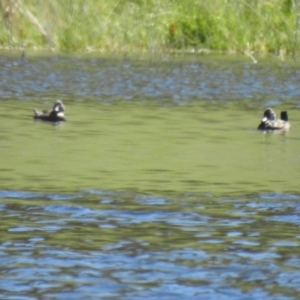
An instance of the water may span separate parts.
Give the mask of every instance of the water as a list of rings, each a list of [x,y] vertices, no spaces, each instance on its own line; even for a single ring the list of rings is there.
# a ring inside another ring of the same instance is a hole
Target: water
[[[166,57],[142,59],[88,55],[67,56],[47,55],[28,55],[25,63],[20,65],[18,55],[4,53],[0,60],[1,119],[0,124],[0,215],[1,219],[0,258],[0,299],[227,299],[297,299],[300,291],[299,212],[300,143],[298,133],[300,116],[299,109],[299,74],[297,62],[280,62],[275,58],[261,60],[255,65],[244,57]],[[265,134],[256,130],[263,111],[266,106],[272,106],[278,114],[282,110],[288,110],[292,127],[288,134]],[[32,120],[32,108],[50,108],[56,98],[61,98],[66,105],[67,122],[58,126]]]

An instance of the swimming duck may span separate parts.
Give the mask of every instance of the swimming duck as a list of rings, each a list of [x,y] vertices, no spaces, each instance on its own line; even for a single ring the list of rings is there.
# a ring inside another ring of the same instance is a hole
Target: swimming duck
[[[273,109],[271,108],[267,108],[264,112],[263,118],[262,118],[261,122],[258,127],[258,130],[289,130],[291,126],[289,122],[288,121],[288,116],[287,111],[282,111],[280,117],[280,119],[276,119],[276,115]]]
[[[34,109],[34,119],[36,119],[53,122],[57,122],[66,121],[66,119],[64,115],[65,107],[62,102],[61,100],[57,100],[54,105],[52,110],[45,110],[41,111],[36,109]]]

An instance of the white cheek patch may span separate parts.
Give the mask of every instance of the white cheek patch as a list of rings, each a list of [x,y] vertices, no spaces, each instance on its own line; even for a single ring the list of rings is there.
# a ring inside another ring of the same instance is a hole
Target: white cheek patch
[[[54,110],[57,112],[59,111],[59,106],[57,106],[59,105],[55,106]]]
[[[264,116],[261,121],[264,122],[266,122],[267,121],[267,117]]]

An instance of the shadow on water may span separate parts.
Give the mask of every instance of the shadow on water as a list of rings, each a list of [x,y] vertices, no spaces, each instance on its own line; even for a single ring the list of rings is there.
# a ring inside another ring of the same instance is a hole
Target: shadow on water
[[[0,125],[0,215],[1,219],[0,260],[0,298],[7,299],[158,299],[199,298],[214,299],[296,299],[299,293],[299,208],[299,154],[298,69],[293,65],[266,60],[254,66],[247,60],[206,56],[194,58],[153,61],[121,60],[90,55],[81,57],[29,56],[24,65],[16,64],[14,56],[3,56],[0,61],[1,118]],[[281,110],[288,110],[293,129],[288,134],[265,134],[256,130],[265,106],[273,106],[278,115]],[[61,98],[66,105],[67,123],[58,125],[32,121],[32,108],[50,108],[56,98]]]

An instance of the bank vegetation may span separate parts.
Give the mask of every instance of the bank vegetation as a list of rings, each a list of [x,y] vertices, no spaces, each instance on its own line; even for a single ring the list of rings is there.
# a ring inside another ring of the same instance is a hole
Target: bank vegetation
[[[0,12],[2,16],[2,26],[0,26],[0,47],[5,48],[16,48],[23,44],[26,48],[37,49],[49,49],[72,51],[101,51],[110,52],[133,51],[171,51],[194,52],[209,51],[238,53],[247,51],[264,52],[289,53],[296,54],[299,48],[300,3],[294,0],[175,0],[47,0],[0,0]]]

